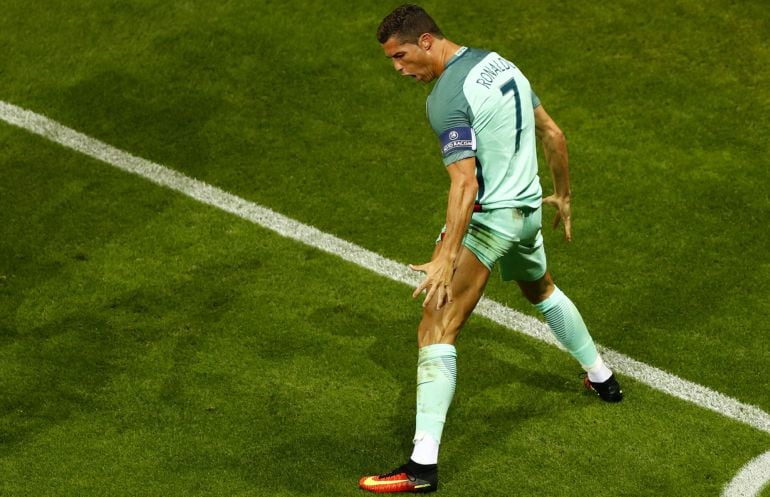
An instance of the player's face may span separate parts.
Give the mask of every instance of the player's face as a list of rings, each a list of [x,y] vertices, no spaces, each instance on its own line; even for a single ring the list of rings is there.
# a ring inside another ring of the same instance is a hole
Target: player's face
[[[394,36],[386,41],[382,46],[387,57],[391,59],[396,71],[405,76],[411,77],[418,81],[429,82],[433,80],[436,76],[433,67],[433,61],[429,52],[417,44],[409,43],[402,43]]]

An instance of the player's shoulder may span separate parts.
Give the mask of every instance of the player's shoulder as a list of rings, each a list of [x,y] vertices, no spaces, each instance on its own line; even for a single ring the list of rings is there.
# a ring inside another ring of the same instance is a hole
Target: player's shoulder
[[[467,73],[464,79],[464,92],[467,94],[477,94],[484,95],[489,91],[496,91],[500,89],[513,79],[523,84],[526,78],[515,64],[507,58],[494,51],[483,51],[483,56],[479,57],[482,53],[477,54],[478,58],[471,69]]]
[[[497,62],[506,63],[512,66],[516,66],[513,62],[499,52],[492,50],[471,47],[467,49],[467,55],[465,59],[466,64],[470,66],[475,67],[480,64],[484,65],[490,62]]]
[[[477,66],[482,65],[490,58],[490,54],[494,54],[492,58],[500,56],[488,50],[465,47],[461,47],[447,64],[443,73],[434,86],[427,100],[426,106],[428,117],[434,129],[438,133],[449,127],[456,126],[458,121],[462,119],[468,120],[471,113],[468,95],[465,90],[469,77],[478,72]],[[478,79],[477,74],[472,79]]]
[[[488,50],[470,47],[462,47],[454,57],[450,61],[446,69],[448,73],[458,76],[462,76],[466,75],[477,65],[490,55],[494,53]]]
[[[447,66],[444,77],[441,78],[446,81],[445,86],[452,86],[459,83],[466,86],[472,82],[487,81],[498,74],[513,70],[520,72],[515,64],[498,52],[484,49],[463,47]]]
[[[458,51],[450,60],[444,69],[443,73],[432,90],[432,95],[442,100],[448,96],[454,96],[461,90],[467,77],[477,64],[483,60],[491,52],[484,50],[462,46]]]
[[[490,54],[496,53],[488,49],[473,47],[463,47],[466,51],[467,62],[477,62],[482,60]]]

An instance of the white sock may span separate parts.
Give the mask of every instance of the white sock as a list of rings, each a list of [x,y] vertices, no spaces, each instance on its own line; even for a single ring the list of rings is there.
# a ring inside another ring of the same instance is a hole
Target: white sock
[[[587,373],[590,381],[596,383],[602,383],[608,380],[612,373],[612,372],[604,363],[600,355],[592,365],[588,366],[582,365],[584,369]]]
[[[415,435],[413,452],[411,458],[415,463],[426,465],[437,464],[439,447],[439,443],[430,435],[424,432],[420,432]]]

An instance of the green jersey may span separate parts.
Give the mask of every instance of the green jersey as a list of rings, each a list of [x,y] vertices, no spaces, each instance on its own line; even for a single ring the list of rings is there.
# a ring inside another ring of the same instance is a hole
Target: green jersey
[[[431,126],[440,139],[444,164],[449,165],[462,159],[475,157],[478,183],[477,210],[490,210],[502,208],[521,207],[537,208],[541,205],[542,191],[538,176],[534,110],[540,103],[526,78],[514,64],[494,52],[462,47],[447,64],[427,100],[427,113]]]

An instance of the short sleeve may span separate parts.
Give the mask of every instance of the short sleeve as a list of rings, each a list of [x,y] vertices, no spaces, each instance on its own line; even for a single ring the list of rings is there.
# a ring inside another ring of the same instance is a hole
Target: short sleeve
[[[534,109],[541,105],[541,102],[539,98],[534,91],[533,89],[531,92],[532,106],[533,110]]]
[[[439,135],[443,161],[445,166],[449,165],[465,158],[476,156],[476,138],[475,131],[470,126],[461,126],[448,129]]]

